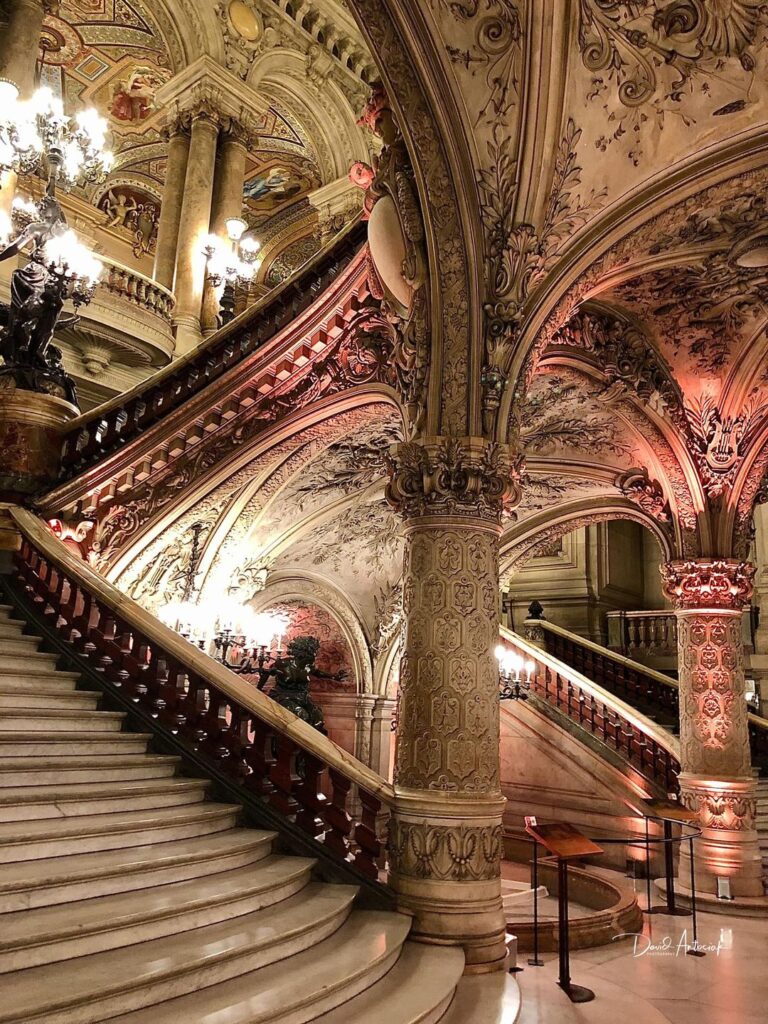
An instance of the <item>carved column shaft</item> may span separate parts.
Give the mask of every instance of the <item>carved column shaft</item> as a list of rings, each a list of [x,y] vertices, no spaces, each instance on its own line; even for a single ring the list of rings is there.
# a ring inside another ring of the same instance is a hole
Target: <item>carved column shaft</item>
[[[243,205],[243,193],[247,156],[247,134],[235,123],[230,121],[227,131],[220,135],[215,170],[211,210],[210,232],[227,239],[226,220],[241,216]],[[202,319],[203,334],[208,334],[216,329],[219,300],[219,290],[206,280],[204,292]]]
[[[403,515],[405,544],[403,587],[404,640],[400,674],[400,694],[395,781],[398,805],[391,830],[392,882],[404,905],[415,912],[414,932],[422,942],[463,945],[469,970],[495,970],[504,965],[505,947],[500,888],[503,797],[500,792],[498,671],[493,653],[498,633],[498,565],[501,504],[511,485],[507,453],[479,439],[432,439],[397,447],[388,496]]]
[[[173,290],[176,265],[176,259],[190,145],[190,130],[181,118],[171,126],[169,133],[166,174],[156,246],[154,275],[157,282],[167,288]]]
[[[175,284],[176,304],[174,319],[177,331],[177,354],[181,355],[195,346],[201,338],[200,318],[205,274],[206,258],[202,251],[204,240],[209,231],[217,140],[219,128],[218,121],[208,110],[201,110],[193,117],[179,228]]]
[[[755,825],[756,807],[756,783],[752,774],[747,715],[741,612],[751,595],[754,567],[743,562],[702,561],[673,562],[661,567],[665,591],[675,604],[678,623],[678,648],[680,693],[681,801],[698,812],[704,832],[696,844],[697,887],[715,894],[717,877],[729,876],[733,895],[762,895],[761,861]],[[681,853],[681,877],[687,885],[686,849]]]

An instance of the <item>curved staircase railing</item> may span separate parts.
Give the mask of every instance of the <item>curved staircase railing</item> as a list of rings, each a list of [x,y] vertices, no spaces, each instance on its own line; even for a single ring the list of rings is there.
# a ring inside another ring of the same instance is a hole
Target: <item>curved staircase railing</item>
[[[547,651],[564,663],[652,717],[668,729],[677,729],[679,714],[679,685],[675,679],[571,632],[545,619],[530,620],[531,626],[542,630]],[[749,712],[749,733],[753,764],[768,772],[768,720]]]
[[[359,219],[338,236],[313,259],[281,285],[194,350],[128,392],[75,419],[70,426],[64,442],[62,457],[62,481],[70,479],[114,453],[174,411],[275,336],[311,306],[353,260],[364,244],[367,236],[367,225]]]
[[[526,661],[532,661],[536,667],[531,679],[530,694],[544,705],[551,707],[597,739],[604,747],[632,766],[645,778],[656,785],[665,793],[677,792],[680,769],[679,741],[666,730],[633,707],[574,668],[504,627],[500,627],[500,636],[503,643],[513,649]]]
[[[311,841],[312,846],[349,870],[355,880],[378,886],[379,864],[383,851],[378,835],[395,798],[393,787],[352,755],[175,633],[110,584],[54,537],[39,518],[23,508],[13,508],[9,511],[22,535],[21,549],[15,554],[16,578],[47,623],[81,660],[86,660],[112,690],[154,722],[154,730],[172,737],[213,770],[213,777],[225,778],[248,795],[255,797]]]

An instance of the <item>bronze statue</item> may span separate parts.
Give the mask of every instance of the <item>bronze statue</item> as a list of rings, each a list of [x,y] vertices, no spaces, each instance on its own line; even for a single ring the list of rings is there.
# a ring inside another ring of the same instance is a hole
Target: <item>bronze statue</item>
[[[0,261],[14,257],[28,245],[32,245],[29,262],[11,274],[11,303],[0,307],[0,352],[4,364],[0,370],[0,388],[3,384],[2,378],[11,379],[16,388],[49,393],[77,404],[74,385],[61,364],[61,350],[51,346],[54,330],[74,324],[78,316],[61,316],[63,304],[69,296],[69,280],[51,270],[44,264],[44,247],[49,240],[64,233],[68,225],[59,204],[53,196],[46,194],[38,205],[39,219],[31,221],[0,253]]]
[[[258,688],[263,690],[269,678],[274,677],[275,683],[269,695],[280,704],[327,736],[322,709],[309,697],[310,677],[325,679],[342,680],[347,675],[344,670],[334,674],[327,673],[315,667],[315,660],[321,643],[313,636],[305,635],[296,637],[288,643],[286,657],[279,657],[267,668],[248,659],[238,668],[237,672],[259,674]]]

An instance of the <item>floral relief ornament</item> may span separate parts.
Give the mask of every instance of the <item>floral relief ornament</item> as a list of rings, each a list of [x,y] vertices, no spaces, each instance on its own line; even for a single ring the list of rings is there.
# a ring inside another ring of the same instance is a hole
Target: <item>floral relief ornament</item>
[[[662,565],[661,571],[664,591],[678,609],[717,609],[741,611],[751,598],[756,568],[749,563],[731,560],[693,561],[676,560]]]

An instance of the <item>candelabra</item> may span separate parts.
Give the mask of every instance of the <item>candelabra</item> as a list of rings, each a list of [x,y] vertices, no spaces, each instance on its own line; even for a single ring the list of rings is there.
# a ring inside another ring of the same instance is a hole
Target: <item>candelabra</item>
[[[496,647],[495,653],[499,666],[499,700],[527,700],[536,668],[535,663],[531,660],[526,661],[520,655],[506,647],[500,645]]]
[[[243,237],[248,225],[242,218],[231,218],[226,221],[228,243],[216,235],[209,235],[206,239],[203,249],[207,262],[207,279],[214,288],[224,285],[220,300],[219,316],[222,324],[228,323],[234,318],[235,298],[235,285],[249,285],[259,265],[258,251],[261,244],[251,236]]]
[[[17,87],[10,81],[0,79],[0,169],[32,174],[42,167],[46,168],[50,195],[54,195],[57,184],[67,188],[77,184],[96,183],[105,177],[113,163],[112,154],[104,148],[108,123],[92,108],[81,110],[74,118],[64,114],[62,101],[48,87],[41,87],[26,101],[19,100]]]

